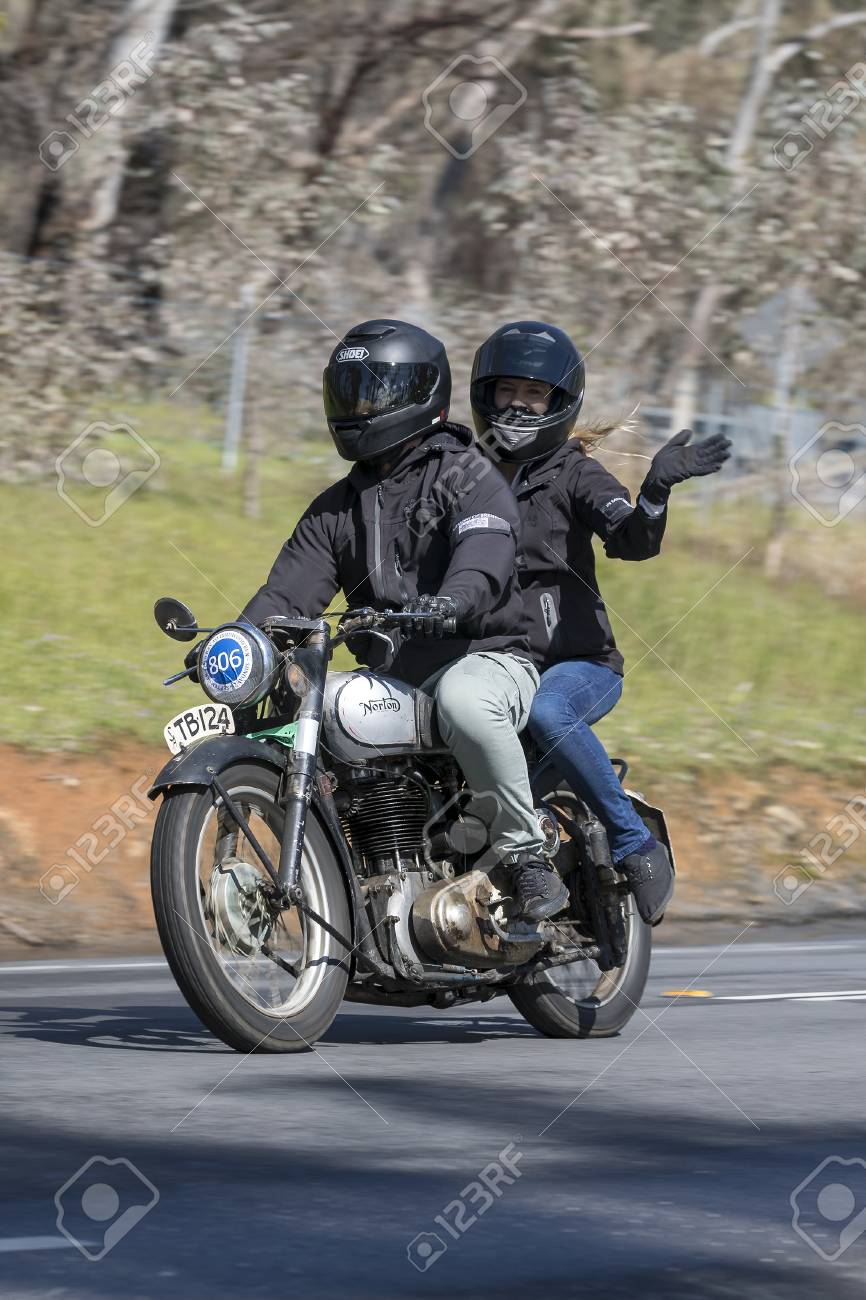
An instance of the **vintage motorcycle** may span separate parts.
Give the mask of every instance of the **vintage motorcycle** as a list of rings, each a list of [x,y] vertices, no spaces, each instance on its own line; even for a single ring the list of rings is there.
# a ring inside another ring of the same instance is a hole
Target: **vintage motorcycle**
[[[164,731],[172,756],[153,782],[150,798],[162,797],[151,848],[152,896],[159,934],[172,973],[187,1002],[208,1028],[237,1051],[288,1052],[308,1049],[327,1031],[344,999],[382,1005],[447,1007],[507,994],[529,1023],[550,1037],[615,1035],[640,1003],[649,967],[652,936],[611,862],[604,827],[544,765],[532,781],[546,851],[569,888],[569,906],[552,920],[529,924],[514,916],[508,874],[500,867],[486,831],[496,791],[472,792],[438,734],[433,697],[395,678],[368,670],[328,671],[333,650],[359,633],[388,640],[411,617],[398,612],[346,611],[333,634],[327,619],[273,617],[259,628],[244,620],[202,629],[184,603],[166,596],[154,606],[159,628],[179,642],[204,637],[167,685],[193,676],[208,700],[175,716]],[[654,836],[671,848],[663,814],[629,791],[633,804]]]

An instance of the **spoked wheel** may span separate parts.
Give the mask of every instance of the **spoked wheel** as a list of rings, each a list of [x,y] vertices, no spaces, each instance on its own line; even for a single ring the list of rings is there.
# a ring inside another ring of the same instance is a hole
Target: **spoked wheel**
[[[213,789],[179,787],[167,793],[157,818],[152,847],[151,869],[154,909],[163,949],[182,994],[206,1026],[231,1047],[243,1051],[286,1052],[307,1050],[329,1028],[343,998],[348,976],[348,940],[351,924],[345,885],[330,843],[312,809],[308,811],[300,880],[307,906],[329,923],[327,930],[296,906],[283,910],[275,905],[272,881],[244,835],[238,831]],[[226,770],[221,779],[233,802],[237,804],[273,864],[278,863],[283,814],[277,804],[278,774],[270,768],[247,762]]]
[[[508,990],[511,1000],[527,1021],[542,1033],[551,1037],[601,1037],[614,1035],[622,1029],[637,1009],[644,991],[651,957],[651,929],[641,920],[629,897],[626,923],[628,944],[626,960],[623,966],[604,972],[590,959],[534,972]]]
[[[588,959],[531,973],[508,990],[511,1000],[527,1021],[547,1037],[610,1037],[622,1030],[639,1006],[648,976],[652,947],[651,928],[640,919],[630,895],[625,901],[626,959],[622,966],[603,972],[594,960]],[[560,790],[546,798],[553,806],[560,805],[568,817],[572,816],[576,800],[569,790]],[[553,921],[562,928],[564,937],[580,942],[571,925],[561,916]]]

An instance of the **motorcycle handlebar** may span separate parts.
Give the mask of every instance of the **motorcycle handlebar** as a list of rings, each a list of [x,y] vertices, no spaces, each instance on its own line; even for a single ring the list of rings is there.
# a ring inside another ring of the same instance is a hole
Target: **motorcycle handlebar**
[[[358,611],[347,611],[342,617],[342,623],[338,636],[332,639],[332,644],[337,639],[342,640],[355,633],[365,631],[373,631],[378,628],[397,627],[405,623],[413,624],[420,620],[432,620],[442,617],[434,612],[415,614],[411,614],[400,611],[379,611],[363,609]],[[448,637],[457,635],[457,618],[452,616],[443,620],[444,635]]]
[[[348,637],[358,632],[368,631],[375,635],[384,636],[376,629],[389,626],[396,627],[402,624],[441,617],[434,612],[414,614],[391,610],[381,611],[370,609],[361,609],[357,611],[331,612],[321,617],[339,616],[343,620],[339,632],[331,638],[331,645],[336,646],[346,641]],[[297,619],[276,615],[263,620],[262,629],[273,639],[274,632],[289,632],[305,628],[315,628],[320,620]],[[163,685],[172,685],[186,678],[197,680],[195,664],[163,681]],[[444,637],[453,637],[457,635],[457,617],[451,616],[442,620]],[[216,630],[198,628],[198,632],[210,632]],[[191,653],[197,651],[202,643],[198,642]]]

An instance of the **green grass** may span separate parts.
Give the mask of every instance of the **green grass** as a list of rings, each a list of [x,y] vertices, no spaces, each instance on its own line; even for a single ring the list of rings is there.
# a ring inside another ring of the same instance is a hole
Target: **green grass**
[[[161,745],[162,724],[177,710],[201,696],[187,683],[165,690],[160,681],[180,667],[184,649],[161,635],[151,617],[157,596],[172,593],[187,601],[204,624],[233,617],[260,583],[303,507],[340,469],[331,445],[311,440],[298,443],[295,457],[262,462],[261,517],[252,521],[242,516],[240,477],[222,474],[213,425],[168,436],[166,414],[154,407],[135,411],[135,425],[162,457],[159,471],[100,528],[89,527],[58,497],[53,480],[27,485],[0,485],[0,508],[7,523],[7,544],[0,582],[4,687],[0,704],[0,740],[39,748],[98,748],[121,736]],[[757,552],[722,576],[761,534],[763,519],[740,506],[714,512],[712,531],[704,516],[685,503],[674,510],[663,556],[639,566],[600,559],[599,578],[628,667],[623,700],[599,729],[608,747],[636,761],[640,773],[691,775],[701,769],[746,768],[785,761],[814,772],[866,763],[862,669],[866,616],[860,600],[827,593],[818,573],[771,584],[762,576]]]
[[[830,771],[839,765],[866,766],[863,695],[860,690],[862,650],[866,637],[866,614],[804,581],[771,585],[748,560],[729,573],[708,596],[704,593],[731,568],[728,556],[696,557],[689,549],[689,519],[677,539],[675,525],[662,557],[638,567],[606,562],[599,571],[617,639],[627,659],[623,699],[599,730],[609,747],[640,758],[642,767],[688,771],[709,767],[759,768],[761,763],[786,761],[811,770]]]
[[[185,649],[161,634],[152,619],[152,605],[159,595],[175,594],[190,604],[203,624],[231,619],[262,582],[304,505],[334,475],[335,455],[331,445],[308,443],[302,459],[263,462],[260,519],[243,518],[240,477],[223,475],[216,446],[196,440],[172,441],[144,426],[140,418],[134,424],[162,458],[158,472],[100,527],[87,526],[57,494],[54,481],[23,485],[0,484],[0,509],[6,522],[7,546],[0,581],[1,646],[7,672],[0,710],[0,739],[39,748],[98,748],[116,735],[162,744],[162,724],[182,706],[201,697],[197,688],[187,683],[164,689],[160,680],[181,668]],[[95,495],[85,509],[97,514]],[[89,501],[76,485],[76,500]]]

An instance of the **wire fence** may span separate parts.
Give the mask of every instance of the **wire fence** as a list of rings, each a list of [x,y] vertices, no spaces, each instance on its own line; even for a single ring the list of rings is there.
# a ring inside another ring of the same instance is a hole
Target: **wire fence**
[[[299,300],[276,297],[262,303],[248,286],[235,303],[214,302],[203,292],[165,297],[149,276],[102,264],[81,286],[84,312],[69,312],[70,270],[65,264],[5,257],[0,263],[0,292],[11,305],[6,324],[5,445],[31,442],[40,402],[52,392],[57,436],[63,436],[63,405],[79,380],[95,418],[112,416],[108,407],[117,394],[202,414],[177,421],[177,436],[220,438],[225,467],[234,468],[244,454],[298,455],[299,439],[326,436],[321,404],[321,372],[346,325],[338,294],[320,313]],[[859,421],[860,394],[833,393],[831,410],[825,393],[796,388],[782,408],[734,381],[707,361],[691,422],[698,436],[724,431],[735,446],[727,482],[772,495],[779,473],[793,473],[796,461],[815,479],[814,493],[838,494],[843,479],[856,488],[866,470],[866,431]],[[648,457],[675,429],[674,395],[668,390],[640,393],[625,365],[618,367],[595,357],[586,414],[634,411],[633,434],[612,437],[604,449],[614,457]],[[478,313],[477,321],[466,308],[442,311],[433,327],[448,345],[454,379],[453,418],[469,422],[468,377],[475,344],[490,328],[489,316]],[[16,364],[15,352],[30,359],[30,369]],[[64,384],[52,390],[55,371],[65,375]],[[384,304],[371,304],[372,313],[391,314]]]

